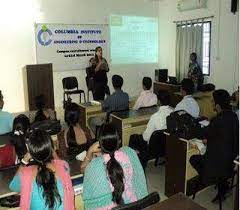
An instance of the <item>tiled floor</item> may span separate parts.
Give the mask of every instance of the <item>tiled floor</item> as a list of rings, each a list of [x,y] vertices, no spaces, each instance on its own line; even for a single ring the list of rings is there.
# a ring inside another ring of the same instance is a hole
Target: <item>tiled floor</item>
[[[147,167],[146,172],[147,181],[149,192],[158,191],[160,195],[161,201],[162,201],[168,198],[164,195],[165,173],[165,167],[163,166],[154,167],[154,162],[150,162]],[[219,208],[218,204],[215,204],[210,201],[215,197],[216,193],[216,191],[213,186],[211,186],[200,193],[196,195],[195,202],[208,209],[209,210],[218,210]],[[223,203],[223,210],[233,210],[233,193],[229,193],[231,194],[228,194],[227,198]]]

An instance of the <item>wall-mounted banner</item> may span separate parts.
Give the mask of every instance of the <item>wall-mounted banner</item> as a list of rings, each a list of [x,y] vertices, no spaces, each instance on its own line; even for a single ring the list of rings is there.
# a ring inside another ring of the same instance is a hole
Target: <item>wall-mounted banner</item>
[[[101,46],[103,49],[103,55],[108,61],[109,55],[108,40],[108,26],[104,25],[78,24],[80,25],[72,24],[51,24],[37,23],[35,26],[36,50],[36,57],[37,63],[53,63],[53,67],[55,71],[60,71],[81,69],[85,69],[89,64],[89,59],[94,56],[96,46]]]

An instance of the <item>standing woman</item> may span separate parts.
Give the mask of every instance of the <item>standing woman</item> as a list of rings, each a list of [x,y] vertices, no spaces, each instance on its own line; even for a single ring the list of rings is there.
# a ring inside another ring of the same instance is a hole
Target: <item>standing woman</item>
[[[94,69],[94,79],[93,96],[94,100],[104,100],[105,94],[105,93],[109,95],[110,93],[109,88],[107,84],[108,83],[107,72],[109,72],[109,69],[108,64],[105,58],[102,57],[102,49],[100,46],[95,48],[95,56],[92,60],[91,58],[91,63]]]
[[[69,173],[69,167],[66,162],[61,160],[57,160],[53,158],[53,153],[51,137],[44,131],[40,130],[35,130],[30,136],[27,143],[28,153],[24,157],[24,162],[28,162],[32,158],[36,163],[36,165],[28,166],[20,166],[17,173],[14,177],[9,186],[11,190],[17,192],[21,192],[20,207],[21,210],[30,210],[37,209],[46,210],[50,209],[59,210],[74,210],[74,193],[71,180]]]

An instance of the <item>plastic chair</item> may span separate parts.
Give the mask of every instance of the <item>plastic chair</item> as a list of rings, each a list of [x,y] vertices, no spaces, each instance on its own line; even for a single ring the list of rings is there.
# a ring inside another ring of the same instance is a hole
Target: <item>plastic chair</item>
[[[63,78],[62,81],[64,91],[63,96],[64,108],[66,104],[66,103],[70,101],[71,101],[70,95],[77,94],[79,94],[80,98],[80,104],[81,102],[81,94],[83,94],[84,98],[84,102],[86,102],[86,99],[84,90],[78,89],[78,82],[76,77],[65,77],[67,78]]]
[[[120,205],[112,209],[113,210],[139,210],[144,209],[151,206],[152,205],[159,202],[160,201],[160,197],[158,193],[156,192],[154,192],[150,194],[142,199],[132,203],[128,204]]]

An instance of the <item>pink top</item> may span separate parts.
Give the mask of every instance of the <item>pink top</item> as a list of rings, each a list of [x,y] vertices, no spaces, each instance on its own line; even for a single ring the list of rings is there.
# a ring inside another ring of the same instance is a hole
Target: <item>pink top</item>
[[[149,107],[157,104],[157,98],[156,94],[155,94],[150,90],[143,90],[140,94],[133,108],[135,110],[136,110],[142,107]]]
[[[64,198],[63,200],[64,210],[75,210],[74,196],[74,192],[70,176],[67,172],[66,169],[70,168],[69,167],[67,163],[65,161],[61,160],[54,160],[53,163],[57,173],[62,183],[64,192]],[[33,170],[33,166],[27,166],[29,167],[24,167],[21,172],[21,191],[20,206],[20,210],[29,210],[30,208],[30,204],[32,189],[33,184],[32,186],[33,179],[32,174]]]

